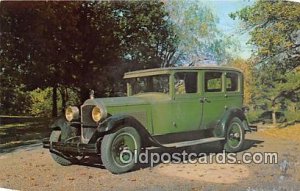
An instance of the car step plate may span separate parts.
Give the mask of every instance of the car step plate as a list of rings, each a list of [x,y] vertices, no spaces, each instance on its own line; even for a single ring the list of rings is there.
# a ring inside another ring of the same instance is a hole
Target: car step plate
[[[189,141],[179,142],[164,144],[162,144],[163,147],[167,147],[172,148],[177,147],[175,148],[189,146],[200,144],[203,144],[213,142],[224,140],[225,140],[225,138],[211,137],[209,138],[205,138],[197,140]],[[147,149],[153,149],[158,147],[151,147]]]

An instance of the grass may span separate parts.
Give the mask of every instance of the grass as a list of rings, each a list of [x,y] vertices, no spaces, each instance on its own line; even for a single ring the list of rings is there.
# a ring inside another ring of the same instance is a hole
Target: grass
[[[1,117],[6,118],[34,118],[34,116],[19,116],[5,115],[0,115],[0,119]]]
[[[277,128],[267,129],[261,132],[264,135],[275,138],[283,139],[287,140],[300,142],[300,124],[296,124],[296,125],[289,126],[284,128]]]
[[[30,122],[38,122],[47,120],[47,118],[43,117],[26,116],[10,116],[0,115],[0,125],[3,126],[1,125],[12,124],[20,124]]]
[[[15,128],[30,128],[30,126],[32,126],[40,124],[40,122],[26,122],[24,123],[14,123],[10,124],[0,125],[0,129]]]
[[[286,123],[291,123],[296,121],[300,121],[300,111],[293,112],[289,111],[283,111],[284,114],[286,119],[287,119]],[[258,110],[256,111],[249,111],[247,114],[247,118],[250,123],[252,123],[258,121],[259,116],[264,112],[267,110]],[[270,120],[271,122],[271,119]]]
[[[49,121],[42,121],[38,122],[33,122],[17,123],[2,125],[0,125],[0,150],[31,143],[35,143],[40,140],[41,140],[46,137],[49,137],[51,129],[49,127]]]

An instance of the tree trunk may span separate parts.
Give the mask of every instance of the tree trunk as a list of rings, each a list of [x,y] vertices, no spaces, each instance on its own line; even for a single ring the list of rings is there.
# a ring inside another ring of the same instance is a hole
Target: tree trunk
[[[62,112],[64,113],[65,112],[66,104],[66,103],[68,99],[68,95],[67,88],[61,87],[61,92],[60,90],[61,94],[62,102],[61,101],[62,107]]]
[[[272,106],[272,120],[274,127],[277,123],[276,116],[276,113],[275,106]]]
[[[52,117],[57,117],[57,86],[55,85],[53,86],[52,101]]]
[[[86,88],[84,87],[80,89],[80,97],[81,103],[84,103],[85,100],[89,99],[89,89]]]

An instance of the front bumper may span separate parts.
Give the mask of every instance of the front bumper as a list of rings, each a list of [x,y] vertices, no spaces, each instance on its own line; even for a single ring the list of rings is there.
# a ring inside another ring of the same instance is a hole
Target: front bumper
[[[90,155],[97,154],[99,153],[98,148],[96,143],[92,144],[86,144],[78,142],[50,142],[49,139],[44,139],[43,142],[43,148],[46,148],[52,151],[64,153],[69,153],[79,155]]]
[[[251,130],[252,131],[258,132],[257,131],[257,126],[255,125],[249,125],[249,127]]]

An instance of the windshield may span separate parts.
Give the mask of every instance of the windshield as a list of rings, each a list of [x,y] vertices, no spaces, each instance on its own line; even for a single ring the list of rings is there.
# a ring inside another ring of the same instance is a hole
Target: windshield
[[[169,75],[158,75],[154,76],[150,76],[134,78],[130,79],[129,82],[131,84],[132,90],[132,95],[142,93],[152,92],[156,92],[168,94],[169,92]]]

